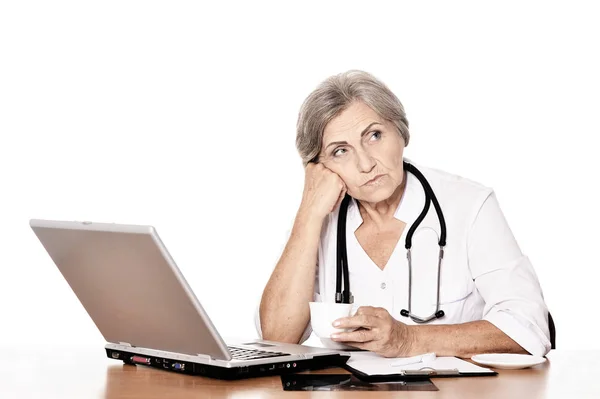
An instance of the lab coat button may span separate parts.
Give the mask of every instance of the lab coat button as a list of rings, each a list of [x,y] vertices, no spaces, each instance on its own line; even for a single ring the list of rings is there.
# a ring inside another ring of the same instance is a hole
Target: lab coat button
[[[382,283],[381,284],[381,289],[385,289],[386,287],[386,283],[384,282]]]

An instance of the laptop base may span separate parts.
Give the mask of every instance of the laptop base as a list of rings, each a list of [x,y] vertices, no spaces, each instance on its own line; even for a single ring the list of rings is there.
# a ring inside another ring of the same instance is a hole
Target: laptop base
[[[351,356],[336,354],[317,356],[311,359],[304,359],[287,362],[278,362],[229,368],[166,358],[146,355],[141,355],[121,350],[106,348],[107,356],[112,359],[121,360],[126,364],[135,365],[142,365],[183,374],[201,376],[225,380],[233,380],[294,373],[305,370],[314,370],[335,367],[343,367]]]

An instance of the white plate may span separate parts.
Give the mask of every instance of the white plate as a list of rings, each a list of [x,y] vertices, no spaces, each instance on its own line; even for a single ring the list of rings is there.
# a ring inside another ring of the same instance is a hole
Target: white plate
[[[470,357],[471,359],[479,364],[499,369],[520,369],[534,366],[545,362],[546,358],[537,356],[520,354],[481,354]]]

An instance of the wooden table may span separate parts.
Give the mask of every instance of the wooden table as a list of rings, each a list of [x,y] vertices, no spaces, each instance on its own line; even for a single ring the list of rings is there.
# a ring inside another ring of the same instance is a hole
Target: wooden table
[[[549,361],[530,369],[510,371],[499,370],[499,376],[493,377],[459,378],[438,378],[433,380],[440,391],[434,392],[283,392],[280,377],[269,377],[229,382],[185,375],[139,366],[129,366],[117,361],[106,358],[103,348],[75,347],[28,347],[18,348],[2,343],[0,349],[3,356],[0,365],[0,398],[202,398],[206,397],[213,398],[306,398],[315,396],[319,398],[347,398],[368,397],[443,398],[600,398],[600,351],[553,351],[548,355]],[[317,373],[347,373],[341,369],[326,369]]]

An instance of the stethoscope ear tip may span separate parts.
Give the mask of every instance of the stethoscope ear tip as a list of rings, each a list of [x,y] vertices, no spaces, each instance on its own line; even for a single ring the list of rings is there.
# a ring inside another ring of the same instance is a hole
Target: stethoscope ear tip
[[[439,310],[439,311],[435,313],[435,317],[437,318],[441,318],[444,317],[445,314],[443,310]]]
[[[408,310],[404,309],[402,309],[400,313],[402,315],[400,316],[408,317],[409,315],[409,314]]]

